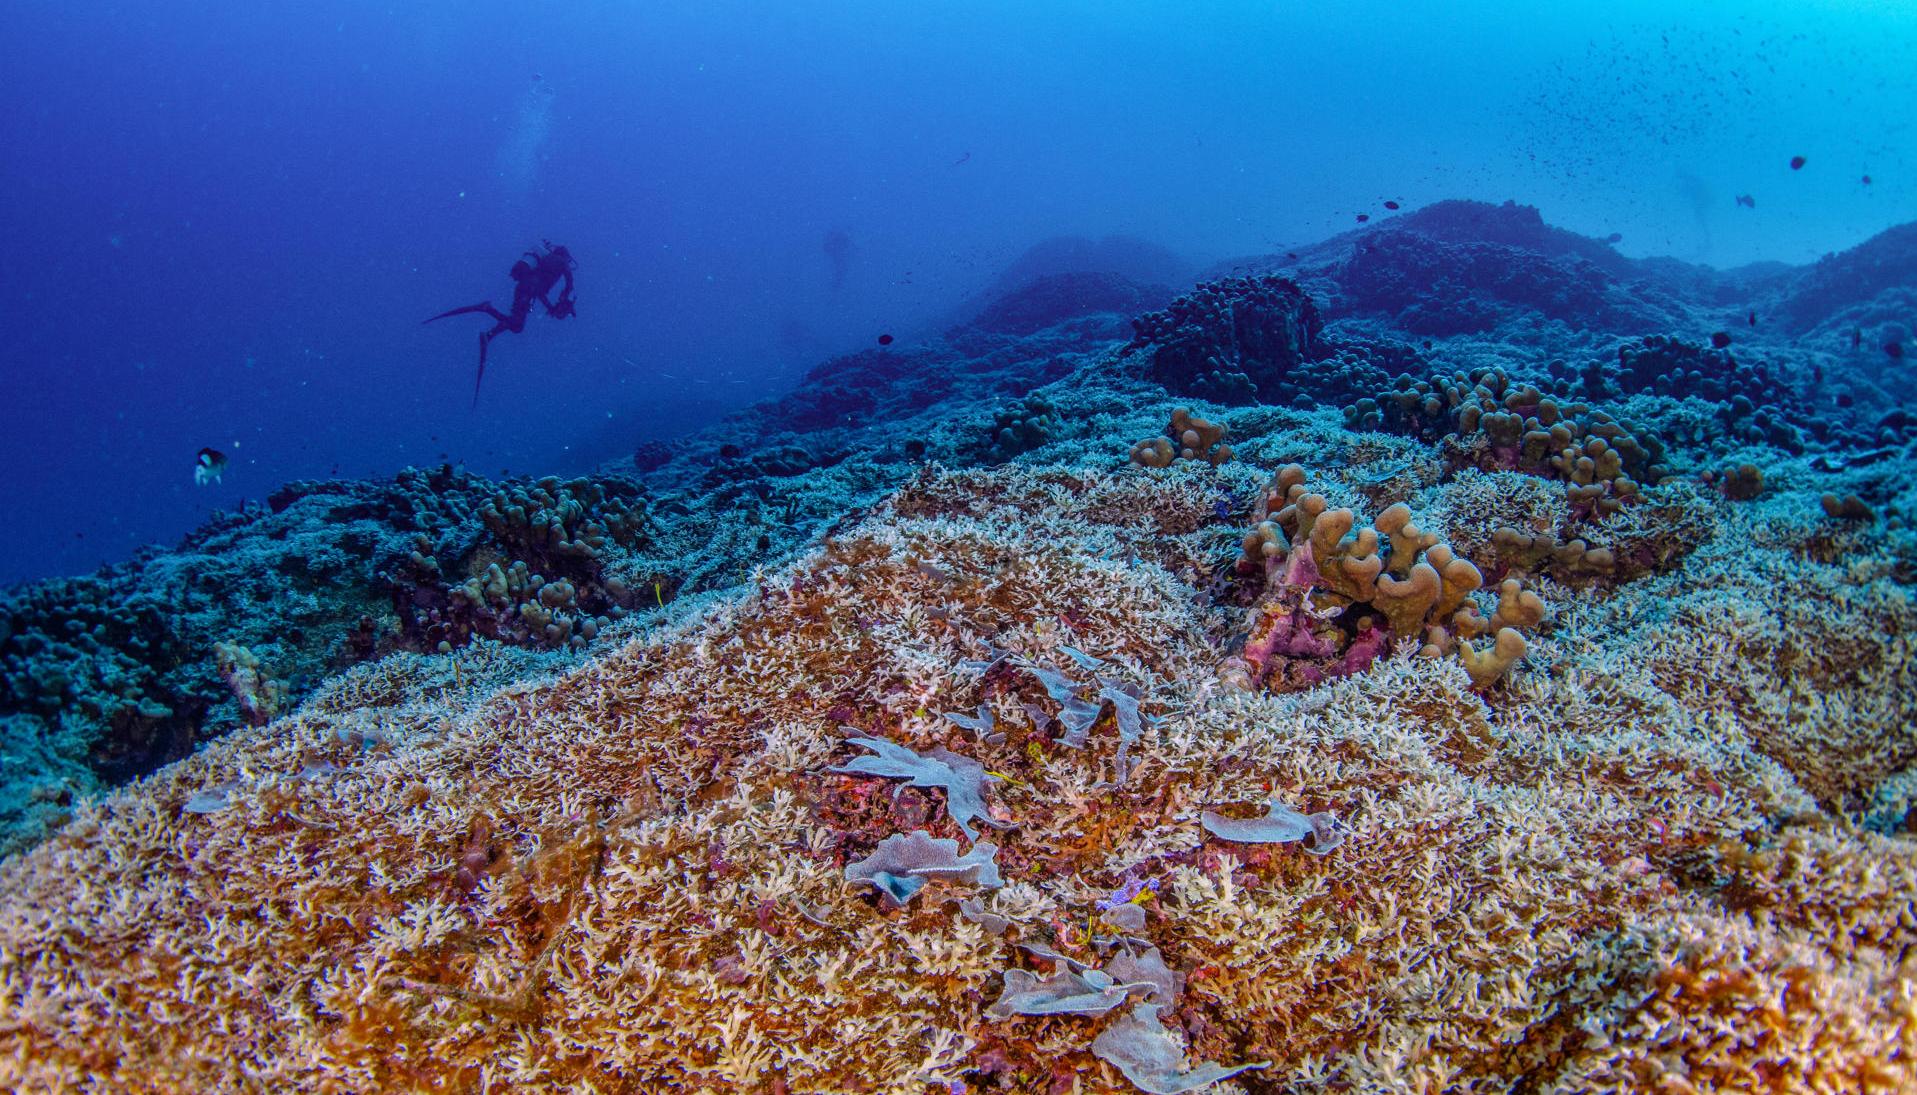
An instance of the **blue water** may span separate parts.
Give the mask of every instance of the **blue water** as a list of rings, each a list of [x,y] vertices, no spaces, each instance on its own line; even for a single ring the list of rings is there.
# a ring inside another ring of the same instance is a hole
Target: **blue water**
[[[1535,5],[1241,4],[1135,3],[234,4],[79,2],[6,4],[0,58],[9,91],[0,119],[0,238],[6,242],[0,372],[8,398],[0,582],[92,569],[299,477],[386,475],[406,464],[459,460],[481,473],[581,471],[790,386],[807,365],[890,332],[905,340],[934,331],[1030,245],[1060,235],[1141,237],[1200,264],[1316,240],[1402,204],[1465,196],[1537,204],[1551,223],[1621,240],[1619,249],[1715,264],[1809,260],[1917,216],[1910,103],[1917,102],[1917,4]],[[577,321],[543,319],[496,343],[480,406],[470,409],[477,316],[420,326],[442,309],[509,296],[508,265],[543,237],[568,244],[580,261]],[[220,486],[195,488],[192,456],[203,445],[226,450],[233,462]]]

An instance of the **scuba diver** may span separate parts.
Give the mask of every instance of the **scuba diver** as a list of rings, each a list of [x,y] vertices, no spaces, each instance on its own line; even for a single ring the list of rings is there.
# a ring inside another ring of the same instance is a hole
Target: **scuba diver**
[[[476,377],[473,404],[476,408],[490,341],[503,332],[522,332],[535,300],[544,306],[549,317],[562,320],[576,315],[573,271],[577,265],[566,247],[542,240],[544,254],[528,250],[509,272],[514,282],[511,310],[505,314],[488,302],[452,309],[422,322],[429,323],[456,315],[479,313],[492,317],[497,323],[480,335],[478,373]],[[563,286],[557,301],[550,299],[551,290],[563,280]]]

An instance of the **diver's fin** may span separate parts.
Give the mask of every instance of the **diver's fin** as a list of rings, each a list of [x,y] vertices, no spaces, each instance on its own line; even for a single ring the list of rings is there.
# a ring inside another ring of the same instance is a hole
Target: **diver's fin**
[[[482,302],[478,304],[452,309],[422,321],[422,325],[442,319],[464,314],[483,313],[497,317],[498,315],[489,302]]]
[[[473,396],[472,409],[476,410],[486,362],[488,344],[491,337],[483,332],[480,338],[480,352]]]

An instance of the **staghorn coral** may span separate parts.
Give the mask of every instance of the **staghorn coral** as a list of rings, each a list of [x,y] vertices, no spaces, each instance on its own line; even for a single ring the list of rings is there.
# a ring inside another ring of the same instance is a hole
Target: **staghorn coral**
[[[15,1090],[404,1090],[485,1088],[800,1093],[1174,1090],[1193,1062],[1272,1062],[1234,1078],[1244,1089],[1477,1090],[1635,1088],[1683,1073],[1702,1083],[1901,1087],[1916,1083],[1907,963],[1913,844],[1836,824],[1804,781],[1842,771],[1860,788],[1910,762],[1868,743],[1912,689],[1864,652],[1898,610],[1881,574],[1872,599],[1833,595],[1849,571],[1803,554],[1815,520],[1767,525],[1766,499],[1671,573],[1584,603],[1543,637],[1551,670],[1516,676],[1491,708],[1451,659],[1390,659],[1297,693],[1222,693],[1209,677],[1217,615],[1191,584],[1219,546],[1206,492],[1166,476],[1009,467],[986,472],[929,471],[815,550],[728,597],[542,677],[513,671],[525,652],[482,641],[446,659],[404,654],[359,668],[268,727],[241,729],[131,787],[82,806],[57,837],[0,867],[0,1082]],[[994,794],[1016,821],[994,856],[1005,885],[954,901],[883,911],[843,881],[845,868],[903,829],[956,838],[958,825],[922,790],[832,773],[849,724],[926,756],[944,747],[1007,777]],[[1809,595],[1792,621],[1841,657],[1882,707],[1827,706],[1800,775],[1756,743],[1793,727],[1757,695],[1728,702],[1673,675],[1684,645],[1722,642],[1726,581],[1741,594]],[[1167,715],[1141,728],[1131,779],[1114,784],[1105,752],[1060,748],[1024,716],[1044,685],[1008,659],[985,671],[963,668],[987,644],[1043,666],[1079,665],[1067,646],[1145,688]],[[987,1014],[1020,948],[1063,955],[1150,1000],[1157,1027],[1138,1014],[999,1020]],[[1206,806],[1278,797],[1306,813],[1335,812],[1352,833],[1332,856],[1204,841]],[[992,744],[936,713],[983,704],[1005,740]],[[1119,909],[1160,957],[1156,968],[1102,922]],[[1649,615],[1664,581],[1690,591],[1694,611]],[[1705,574],[1758,544],[1760,572]]]

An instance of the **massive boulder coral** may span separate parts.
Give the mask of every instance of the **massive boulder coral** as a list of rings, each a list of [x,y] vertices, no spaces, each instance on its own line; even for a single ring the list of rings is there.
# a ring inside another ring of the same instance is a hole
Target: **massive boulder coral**
[[[1346,422],[1357,429],[1383,427],[1412,436],[1447,442],[1452,463],[1490,470],[1513,469],[1565,480],[1571,504],[1600,512],[1614,512],[1637,495],[1640,483],[1654,483],[1668,473],[1662,441],[1600,410],[1513,381],[1502,369],[1483,369],[1474,374],[1435,375],[1421,380],[1402,373],[1393,388],[1346,407]]]
[[[1145,353],[1149,377],[1173,394],[1193,396],[1228,404],[1284,402],[1291,395],[1291,373],[1314,355],[1314,344],[1323,326],[1316,305],[1294,281],[1273,275],[1207,281],[1172,302],[1165,310],[1143,314],[1133,321],[1136,334],[1126,350]]]
[[[1794,371],[1729,347],[1710,347],[1663,335],[1653,335],[1619,344],[1614,364],[1595,359],[1582,368],[1581,377],[1584,397],[1596,400],[1624,395],[1649,393],[1673,399],[1697,399],[1711,404],[1721,437],[1740,443],[1765,443],[1790,452],[1802,452],[1812,440],[1828,440],[1833,434],[1833,422],[1814,412],[1802,393],[1805,383]]]
[[[1147,467],[1167,468],[1178,460],[1204,461],[1215,467],[1232,459],[1234,451],[1225,439],[1229,431],[1227,426],[1193,415],[1188,408],[1180,407],[1172,411],[1170,422],[1162,435],[1141,441],[1132,446],[1130,456],[1131,462]]]

